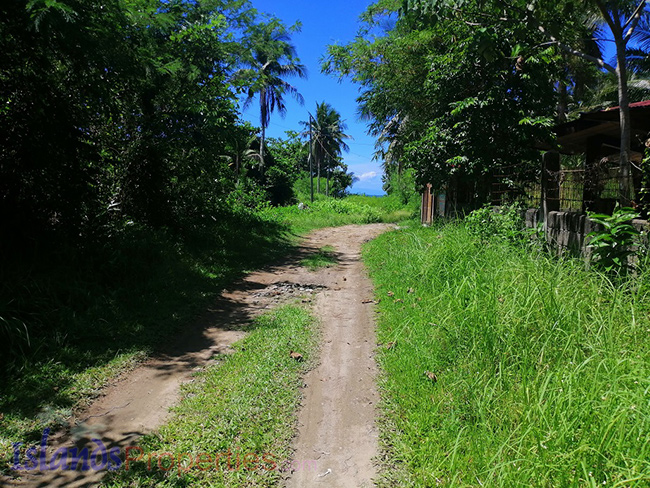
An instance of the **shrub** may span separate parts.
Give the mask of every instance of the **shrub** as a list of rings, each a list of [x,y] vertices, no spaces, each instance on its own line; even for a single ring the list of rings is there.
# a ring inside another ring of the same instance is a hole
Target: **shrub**
[[[497,208],[487,205],[470,213],[465,219],[468,230],[474,235],[485,241],[494,237],[509,242],[520,242],[525,238],[524,224],[521,209],[517,204],[511,204]]]
[[[640,232],[629,222],[639,216],[634,209],[625,207],[615,209],[612,215],[590,213],[589,218],[602,227],[587,235],[590,239],[588,247],[592,249],[592,262],[594,266],[608,273],[625,274],[632,268],[628,258],[634,254],[633,246],[637,243]]]

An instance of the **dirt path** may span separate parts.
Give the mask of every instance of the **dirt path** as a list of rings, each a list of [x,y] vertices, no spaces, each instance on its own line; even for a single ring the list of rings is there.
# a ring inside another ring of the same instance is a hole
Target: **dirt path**
[[[373,486],[372,479],[375,473],[372,460],[377,453],[377,433],[375,425],[375,410],[378,399],[376,384],[376,366],[373,355],[376,343],[371,303],[363,303],[372,297],[373,290],[360,258],[361,245],[384,230],[385,226],[378,225],[353,228],[345,227],[320,231],[312,236],[312,242],[319,247],[329,244],[335,246],[339,256],[340,265],[331,271],[328,289],[316,297],[315,312],[322,322],[323,340],[320,365],[306,375],[303,405],[299,414],[299,433],[295,441],[294,473],[287,483],[288,487],[302,488],[314,486],[349,487],[359,488]]]
[[[361,245],[391,227],[384,224],[319,229],[308,236],[297,255],[283,263],[249,275],[223,293],[221,298],[163,354],[145,363],[107,388],[102,396],[86,410],[73,418],[67,431],[48,438],[47,459],[60,447],[97,447],[91,439],[101,439],[107,448],[120,447],[122,453],[140,437],[160,427],[168,417],[170,407],[178,402],[182,383],[191,381],[192,373],[209,364],[216,353],[228,352],[231,344],[243,337],[242,326],[260,313],[278,304],[309,292],[323,290],[316,295],[315,312],[322,322],[323,340],[320,365],[307,375],[304,400],[299,419],[299,434],[295,441],[296,460],[315,460],[316,470],[295,470],[287,485],[296,487],[319,486],[353,487],[370,486],[374,472],[371,459],[376,453],[377,442],[374,424],[374,410],[377,398],[374,379],[375,365],[372,355],[375,343],[370,305],[361,301],[372,296],[372,289],[360,260]],[[61,487],[90,486],[97,484],[103,472],[57,471],[31,472],[20,480],[0,480],[4,485]],[[339,266],[311,272],[300,266],[300,259],[326,245],[335,247]]]

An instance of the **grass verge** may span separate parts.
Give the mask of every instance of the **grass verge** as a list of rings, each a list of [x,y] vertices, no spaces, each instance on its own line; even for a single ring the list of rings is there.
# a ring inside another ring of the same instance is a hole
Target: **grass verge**
[[[419,229],[388,233],[367,244],[363,252],[379,297],[378,340],[384,344],[377,355],[381,368],[382,416],[381,442],[385,461],[379,486],[646,486],[650,485],[650,277],[647,273],[624,285],[613,285],[605,276],[585,270],[581,262],[563,261],[493,241],[477,242],[463,226],[451,225],[441,229]]]
[[[195,381],[184,387],[184,398],[174,410],[174,417],[154,435],[145,436],[139,444],[143,454],[142,460],[130,464],[128,472],[124,466],[104,482],[105,486],[114,487],[257,486],[275,486],[290,467],[292,456],[290,444],[294,432],[295,412],[298,405],[303,374],[311,367],[317,350],[317,336],[315,322],[306,308],[288,305],[277,309],[255,320],[251,325],[247,337],[234,345],[235,354],[219,356],[219,363],[197,374]],[[158,465],[158,455],[171,452],[176,460],[183,454],[182,469],[168,457],[161,461],[162,470]],[[291,352],[302,354],[302,361],[289,357]],[[196,461],[203,452],[202,462],[197,466]],[[140,451],[133,451],[130,456],[135,458]]]

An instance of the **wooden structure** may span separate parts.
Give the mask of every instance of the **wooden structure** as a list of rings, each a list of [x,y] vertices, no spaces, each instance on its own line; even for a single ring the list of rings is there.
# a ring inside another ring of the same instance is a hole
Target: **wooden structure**
[[[603,182],[608,179],[615,179],[619,176],[616,170],[620,157],[620,136],[619,107],[614,107],[593,112],[581,114],[579,118],[573,121],[556,126],[557,146],[546,144],[538,144],[539,149],[554,150],[566,155],[585,154],[583,197],[583,211],[612,212],[617,199],[611,195],[607,198],[602,198]],[[645,144],[650,134],[650,100],[630,104],[631,126],[631,143],[630,158],[633,168],[631,186],[638,197],[641,186],[641,175],[639,169],[644,156]],[[549,171],[545,168],[542,180],[549,180]]]
[[[422,196],[421,209],[421,223],[424,225],[430,225],[436,217],[443,217],[447,215],[446,194],[442,192],[435,193],[431,184],[427,184],[424,189],[421,195]]]
[[[592,159],[600,155],[611,158],[619,159],[616,155],[620,152],[620,134],[619,107],[615,107],[587,113],[582,113],[578,119],[556,126],[557,141],[563,154],[583,154],[589,151]],[[631,154],[632,161],[640,162],[643,157],[644,145],[650,131],[650,100],[630,104],[631,125],[632,129]],[[540,149],[552,149],[550,145],[539,145]]]
[[[422,198],[421,205],[421,223],[425,225],[430,225],[434,219],[435,211],[434,193],[431,184],[427,184],[422,192],[421,197]]]

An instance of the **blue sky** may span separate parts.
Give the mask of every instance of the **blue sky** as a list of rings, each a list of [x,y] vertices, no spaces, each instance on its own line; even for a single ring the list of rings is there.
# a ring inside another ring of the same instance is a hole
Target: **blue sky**
[[[287,115],[284,119],[277,113],[273,113],[267,132],[269,137],[284,137],[286,130],[300,130],[299,122],[308,118],[308,111],[314,113],[316,104],[325,100],[340,112],[348,127],[347,133],[354,138],[348,142],[351,151],[343,154],[344,161],[361,181],[353,184],[352,193],[383,194],[381,178],[382,174],[380,161],[373,161],[375,138],[366,134],[367,128],[366,123],[358,120],[356,100],[359,88],[347,79],[339,83],[337,78],[320,73],[320,58],[325,55],[327,45],[336,42],[343,44],[353,40],[357,31],[359,15],[374,1],[370,0],[331,0],[323,2],[314,2],[303,0],[253,0],[254,6],[261,12],[273,14],[284,21],[288,26],[299,20],[303,23],[301,32],[293,34],[293,40],[302,63],[306,65],[309,73],[307,79],[288,79],[304,97],[306,103],[302,107],[291,98],[287,98]],[[242,115],[245,119],[259,127],[259,115],[257,107],[254,102]]]

